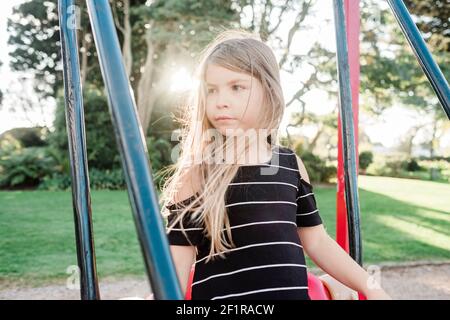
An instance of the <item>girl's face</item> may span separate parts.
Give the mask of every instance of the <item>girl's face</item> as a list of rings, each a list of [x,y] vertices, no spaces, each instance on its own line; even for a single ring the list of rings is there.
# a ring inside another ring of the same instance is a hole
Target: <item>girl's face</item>
[[[256,78],[244,73],[235,72],[217,65],[209,64],[206,70],[206,84],[207,88],[206,107],[206,115],[211,124],[223,135],[228,135],[237,129],[247,130],[252,128],[256,129],[260,127],[259,120],[263,111],[263,89],[260,81]],[[229,119],[221,119],[221,117],[226,117]],[[226,129],[231,130],[226,133]]]

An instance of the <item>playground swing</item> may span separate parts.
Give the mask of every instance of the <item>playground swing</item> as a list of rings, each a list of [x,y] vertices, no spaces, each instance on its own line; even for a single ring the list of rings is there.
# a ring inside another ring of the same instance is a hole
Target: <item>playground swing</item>
[[[121,52],[110,7],[108,0],[87,0],[89,16],[96,45],[103,78],[108,92],[108,104],[119,149],[130,201],[146,270],[156,299],[168,299],[173,300],[190,299],[190,284],[184,298],[181,291],[169,247],[151,175],[148,155],[129,82],[123,65]],[[347,0],[334,0],[334,14],[339,85],[338,161],[337,242],[362,266],[362,249],[359,214],[359,199],[357,185],[357,136],[354,125],[357,121],[357,114],[359,67],[358,47],[359,21],[359,1]],[[80,270],[80,289],[81,299],[100,299],[92,227],[82,96],[75,20],[70,16],[76,14],[75,0],[58,0],[66,108],[66,120],[71,168],[73,205],[78,266]],[[402,0],[388,0],[391,9],[449,119],[450,115],[450,88],[438,65],[434,61]],[[360,299],[364,298],[327,275],[320,277],[308,273],[308,286],[311,299]],[[357,85],[351,88],[350,80]],[[190,280],[191,284],[193,274],[192,270]]]

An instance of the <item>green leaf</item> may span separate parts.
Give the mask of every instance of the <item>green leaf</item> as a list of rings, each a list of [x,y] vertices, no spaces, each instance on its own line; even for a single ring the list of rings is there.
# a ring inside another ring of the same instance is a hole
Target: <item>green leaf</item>
[[[26,176],[24,175],[18,175],[12,178],[14,179],[11,180],[11,184],[12,186],[17,185],[25,181]]]

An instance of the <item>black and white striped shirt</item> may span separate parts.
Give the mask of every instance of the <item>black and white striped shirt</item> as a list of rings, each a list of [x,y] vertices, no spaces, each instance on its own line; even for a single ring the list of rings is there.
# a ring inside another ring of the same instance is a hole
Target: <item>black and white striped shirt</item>
[[[195,245],[197,249],[194,278],[192,285],[192,299],[234,299],[308,299],[307,274],[304,254],[298,233],[298,227],[316,226],[322,223],[311,184],[302,179],[295,154],[291,149],[276,145],[272,150],[272,160],[262,164],[241,166],[227,189],[227,194],[225,203],[236,248],[230,249],[225,253],[225,260],[219,257],[205,264],[211,241],[203,233],[204,227],[196,225],[186,218],[183,223],[188,239],[183,234],[178,223],[168,235],[169,245]],[[176,203],[167,206],[171,213],[167,222],[171,223],[181,207]],[[198,194],[179,202],[186,204],[193,200]],[[263,170],[273,170],[268,173]]]

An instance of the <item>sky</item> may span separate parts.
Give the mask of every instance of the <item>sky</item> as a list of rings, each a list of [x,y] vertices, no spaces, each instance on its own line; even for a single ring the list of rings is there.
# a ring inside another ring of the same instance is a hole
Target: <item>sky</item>
[[[392,147],[401,136],[414,124],[424,119],[418,119],[416,115],[410,111],[399,107],[394,107],[381,118],[368,117],[360,111],[359,125],[366,133],[373,143],[380,143],[386,147]],[[11,15],[13,6],[23,2],[23,0],[2,0],[2,10],[0,10],[0,61],[4,62],[0,69],[1,74],[0,87],[4,93],[7,87],[14,92],[18,92],[28,99],[35,101],[31,87],[26,81],[20,80],[18,74],[10,70],[8,65],[9,61],[8,53],[11,49],[7,45],[8,34],[7,29],[7,18]],[[316,17],[321,21],[315,21],[313,30],[300,31],[293,40],[291,49],[293,53],[305,53],[311,44],[319,38],[323,45],[329,49],[334,50],[335,46],[332,5],[332,1],[319,1],[316,9],[319,13]],[[51,126],[53,118],[54,104],[51,100],[41,106],[27,119],[21,114],[10,112],[7,106],[0,108],[0,133],[15,127],[38,125],[44,125]],[[328,100],[325,93],[320,92],[309,92],[306,99],[308,111],[320,114],[330,113],[337,101]],[[292,75],[285,72],[281,73],[282,88],[287,102],[296,90],[302,78],[306,75],[299,70]],[[314,126],[305,126],[301,128],[290,130],[291,133],[300,133],[311,137],[316,130]],[[289,122],[291,113],[299,109],[293,106],[287,109],[280,128],[283,136],[285,127]],[[441,142],[441,147],[450,148],[450,133]],[[287,24],[282,24],[279,29],[283,34],[287,34]],[[5,104],[13,105],[17,104],[17,100],[5,99]],[[332,22],[326,24],[326,19]],[[287,17],[284,21],[290,21]]]

